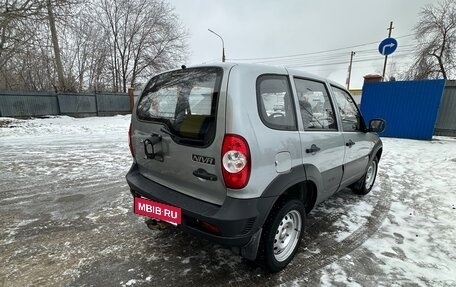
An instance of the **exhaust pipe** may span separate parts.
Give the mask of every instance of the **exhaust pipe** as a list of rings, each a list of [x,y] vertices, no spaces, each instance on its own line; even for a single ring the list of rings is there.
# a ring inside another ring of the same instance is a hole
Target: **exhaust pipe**
[[[163,221],[157,220],[153,218],[147,218],[145,221],[145,222],[147,226],[150,230],[159,230],[161,231],[167,229],[171,224],[168,223]]]

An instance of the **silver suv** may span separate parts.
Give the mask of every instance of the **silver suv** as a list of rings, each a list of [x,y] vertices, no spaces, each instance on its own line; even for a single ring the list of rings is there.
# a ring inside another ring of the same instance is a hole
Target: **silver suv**
[[[382,152],[382,142],[375,133],[384,130],[384,120],[374,119],[366,126],[358,108],[349,93],[340,85],[297,70],[261,65],[223,64],[178,69],[157,75],[147,83],[132,113],[130,132],[130,148],[135,162],[126,177],[134,199],[134,213],[148,217],[148,224],[172,224],[188,232],[227,246],[248,260],[255,261],[267,271],[276,272],[286,267],[296,254],[302,238],[306,215],[313,207],[341,189],[349,187],[359,194],[367,194],[373,186]]]

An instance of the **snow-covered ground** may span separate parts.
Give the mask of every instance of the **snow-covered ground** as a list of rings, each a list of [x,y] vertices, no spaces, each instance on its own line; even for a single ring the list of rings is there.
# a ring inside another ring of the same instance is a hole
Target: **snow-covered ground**
[[[435,137],[432,141],[421,141],[387,138],[383,138],[384,150],[380,167],[380,174],[371,196],[380,193],[379,187],[388,180],[391,187],[389,210],[378,231],[361,245],[358,249],[325,268],[322,278],[323,285],[332,286],[337,282],[353,285],[367,285],[361,280],[351,281],[343,266],[350,265],[355,266],[363,261],[368,267],[366,280],[394,286],[412,285],[427,286],[456,286],[456,138]],[[369,213],[372,208],[368,203],[362,202],[351,208],[350,218],[344,218],[336,224],[348,226],[348,231],[338,233],[342,237],[364,223],[365,213]],[[364,254],[365,258],[360,258],[359,254]]]
[[[223,248],[171,229],[163,231],[149,231],[137,216],[131,213],[131,198],[124,177],[131,163],[127,139],[129,115],[103,118],[86,118],[54,117],[45,119],[19,120],[0,118],[0,286],[68,286],[186,286],[190,285],[211,286],[223,285],[262,286],[456,286],[456,139],[439,137],[430,142],[387,138],[383,138],[384,150],[376,183],[372,192],[366,196],[356,196],[348,190],[341,191],[309,214],[308,225],[300,251],[293,262],[285,271],[272,275],[266,274]]]

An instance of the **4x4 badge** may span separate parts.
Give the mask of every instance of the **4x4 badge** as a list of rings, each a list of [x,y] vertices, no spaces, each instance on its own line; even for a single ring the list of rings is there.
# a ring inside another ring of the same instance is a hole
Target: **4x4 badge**
[[[215,159],[211,157],[207,157],[199,155],[192,154],[192,161],[193,161],[206,164],[215,165]]]

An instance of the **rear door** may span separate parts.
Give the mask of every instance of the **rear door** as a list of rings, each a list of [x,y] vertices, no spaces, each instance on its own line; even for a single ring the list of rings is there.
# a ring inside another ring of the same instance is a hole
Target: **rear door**
[[[303,128],[300,131],[303,159],[303,164],[305,165],[307,176],[322,185],[321,194],[323,194],[323,198],[327,197],[336,192],[341,181],[343,172],[342,168],[344,156],[344,138],[338,127],[333,104],[329,95],[327,85],[323,82],[311,79],[299,78],[295,77],[294,82],[296,89]]]
[[[362,177],[366,171],[369,159],[369,153],[373,145],[373,144],[369,139],[368,134],[364,132],[365,126],[359,110],[350,94],[346,90],[332,85],[332,89],[341,120],[345,144],[344,173],[342,185],[347,185],[352,183]]]
[[[222,205],[227,192],[222,182],[220,162],[221,144],[224,132],[224,94],[221,87],[226,86],[226,82],[223,78],[224,72],[222,68],[214,67],[202,67],[178,70],[159,75],[151,79],[145,88],[138,102],[136,113],[132,118],[133,128],[133,140],[135,157],[141,174],[153,181],[187,195],[212,203]]]

